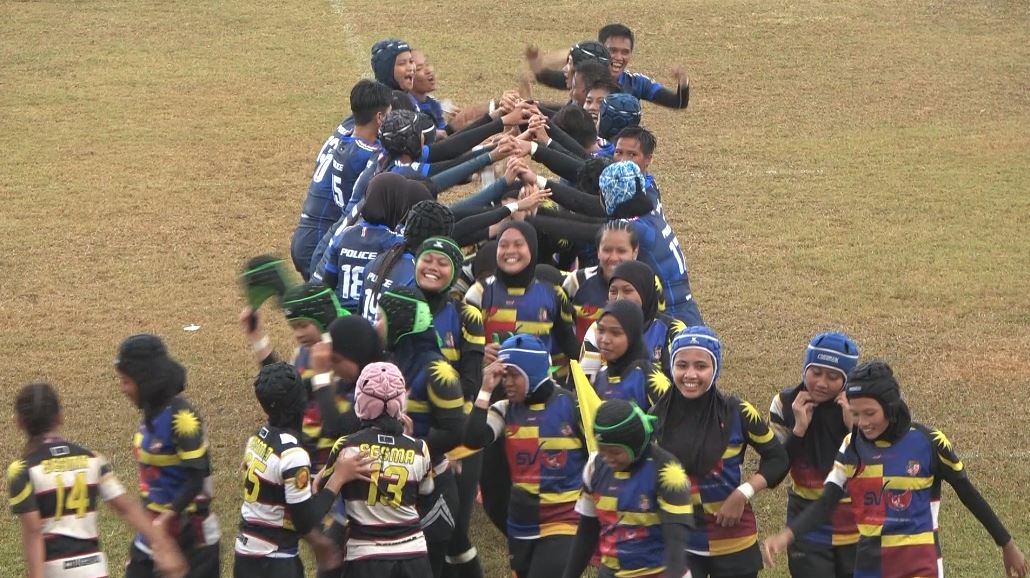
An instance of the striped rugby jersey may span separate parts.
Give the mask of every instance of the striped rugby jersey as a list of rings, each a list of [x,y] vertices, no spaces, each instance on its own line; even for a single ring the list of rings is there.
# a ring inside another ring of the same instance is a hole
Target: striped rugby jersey
[[[810,463],[805,452],[801,451],[789,456],[790,460],[789,475],[792,483],[788,491],[787,523],[789,523],[822,495],[825,480],[832,467],[822,472]],[[807,543],[826,547],[856,544],[859,536],[850,497],[845,495],[840,504],[834,511],[830,521],[816,529],[796,538]],[[783,396],[792,395],[796,387],[791,387],[776,395],[773,399],[770,409],[770,425],[782,443],[786,444],[793,434],[794,421],[791,407],[785,406]]]
[[[107,577],[106,559],[100,549],[99,540],[97,507],[100,500],[108,501],[124,494],[125,489],[115,476],[111,466],[105,457],[76,444],[57,438],[49,438],[32,452],[9,465],[7,472],[9,500],[13,514],[37,512],[41,518],[44,547],[45,575],[78,578]]]
[[[596,453],[591,455],[583,472],[583,492],[576,505],[576,511],[583,515],[597,518],[601,525],[600,544],[601,562],[619,578],[657,575],[665,570],[665,551],[661,523],[679,523],[689,527],[693,522],[693,514],[689,478],[677,459],[662,448],[652,445],[644,456],[627,471],[614,471]]]
[[[506,399],[493,404],[488,412],[487,421],[497,440],[503,439],[512,479],[508,524],[508,538],[533,539],[554,535],[574,535],[578,525],[578,515],[574,509],[580,493],[582,472],[587,456],[581,430],[578,406],[571,395],[559,387],[555,387],[554,392],[544,404],[512,404]]]
[[[594,387],[601,400],[620,399],[635,402],[637,406],[646,411],[671,387],[671,380],[660,370],[652,367],[649,363],[641,362],[641,364],[630,367],[620,376],[609,375],[607,366],[603,368],[594,380]]]
[[[310,458],[293,431],[264,425],[248,440],[244,460],[243,502],[241,508],[241,522],[235,545],[235,552],[240,555],[279,558],[295,557],[298,553],[298,536],[294,528],[286,505],[304,502],[312,497]]]
[[[191,469],[203,471],[205,478],[202,489],[184,511],[193,518],[189,528],[194,534],[192,542],[199,546],[216,544],[221,536],[217,518],[210,508],[213,491],[213,485],[207,437],[201,420],[190,404],[182,396],[176,396],[152,421],[150,428],[143,419],[133,439],[133,451],[139,466],[139,487],[144,507],[155,514],[168,510]],[[136,534],[134,545],[143,552],[149,554],[150,548],[142,534]]]
[[[566,276],[562,287],[570,298],[575,314],[576,333],[578,341],[582,342],[588,329],[600,318],[603,309],[608,301],[608,283],[604,278],[598,265],[577,270],[572,274]]]
[[[893,444],[883,441],[868,442],[863,436],[848,435],[843,442],[836,462],[826,481],[845,489],[850,496],[859,534],[856,558],[855,578],[901,578],[916,576],[936,578],[943,575],[938,522],[942,479],[965,477],[964,465],[955,453],[951,443],[943,433],[914,423],[906,435]]]
[[[329,465],[320,476],[323,481],[329,478],[339,452],[352,456],[362,451],[376,460],[373,464],[372,482],[356,480],[344,485],[339,494],[346,504],[346,514],[350,522],[345,560],[370,559],[403,559],[425,555],[427,551],[417,505],[418,497],[431,495],[434,490],[434,476],[428,447],[425,441],[399,433],[388,433],[376,427],[370,427],[339,439],[330,453]]]
[[[551,354],[553,366],[567,366],[567,360],[552,332],[556,322],[566,323],[571,326],[573,322],[573,310],[567,295],[561,287],[547,284],[535,279],[525,288],[508,288],[495,277],[491,276],[483,282],[476,282],[466,296],[466,301],[479,308],[482,313],[486,343],[499,343],[513,334],[524,333],[539,337]]]

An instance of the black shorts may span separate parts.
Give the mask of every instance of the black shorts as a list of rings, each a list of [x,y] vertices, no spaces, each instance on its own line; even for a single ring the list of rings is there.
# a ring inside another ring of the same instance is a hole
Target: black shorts
[[[352,560],[345,563],[343,575],[344,578],[429,578],[433,573],[427,556],[415,558],[397,560],[381,559]]]
[[[815,576],[830,578],[853,578],[854,572],[857,546],[853,544],[841,546],[821,546],[797,540],[788,550],[788,564],[791,575],[796,577]]]
[[[574,535],[557,535],[534,539],[523,540],[508,538],[510,567],[518,578],[551,578],[562,574],[574,541]]]
[[[287,558],[274,558],[251,556],[243,556],[236,554],[234,562],[234,578],[305,578],[303,563],[299,556]]]
[[[183,553],[189,566],[186,578],[219,578],[221,566],[220,561],[220,544],[216,543],[212,545],[187,549]],[[133,544],[130,548],[129,560],[126,567],[125,578],[157,578],[157,573],[152,559]]]
[[[687,552],[688,565],[692,574],[692,578],[754,578],[763,567],[760,548],[757,543],[746,549],[735,553],[717,556],[700,556]]]

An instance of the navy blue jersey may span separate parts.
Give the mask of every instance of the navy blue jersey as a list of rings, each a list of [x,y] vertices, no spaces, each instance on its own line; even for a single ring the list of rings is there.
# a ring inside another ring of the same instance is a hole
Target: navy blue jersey
[[[599,136],[597,136],[597,142],[598,149],[591,155],[594,157],[602,157],[610,159],[614,157],[615,147],[614,143],[611,142]]]
[[[645,174],[644,179],[644,191],[645,195],[652,203],[656,210],[660,215],[662,212],[661,195],[653,176],[649,174]]]
[[[330,165],[330,184],[328,202],[323,196],[319,199],[327,206],[322,208],[325,221],[336,222],[340,217],[348,203],[355,182],[374,156],[380,149],[379,141],[369,143],[351,135],[341,139],[332,154],[332,161]],[[309,212],[308,205],[305,205],[305,213],[314,218],[315,214]]]
[[[359,313],[371,322],[376,323],[378,300],[381,294],[390,289],[398,287],[412,287],[416,285],[415,276],[415,256],[410,252],[406,251],[394,264],[386,275],[380,291],[374,293],[373,289],[379,276],[374,272],[381,268],[382,262],[386,252],[382,253],[365,268],[362,302]]]
[[[312,278],[335,288],[341,306],[353,313],[357,313],[363,294],[362,287],[365,275],[365,268],[381,253],[402,242],[404,238],[384,225],[370,224],[362,219],[359,223],[348,227],[341,225],[332,238],[322,259]]]
[[[442,107],[438,100],[431,96],[427,96],[425,101],[417,103],[419,111],[428,115],[433,118],[438,129],[442,129],[447,125],[444,119]]]
[[[617,82],[621,87],[623,92],[631,95],[641,100],[646,100],[651,101],[663,87],[664,88],[662,84],[642,74],[630,72],[624,70],[619,76]]]
[[[376,175],[383,172],[394,172],[406,177],[412,176],[416,173],[423,176],[428,176],[430,167],[426,160],[429,154],[429,146],[424,146],[419,160],[411,163],[399,163],[394,160],[384,161],[381,152],[373,156],[367,164],[359,171],[359,175],[352,183],[349,198],[346,203],[344,214],[351,214],[355,207],[363,201],[370,181]]]
[[[631,220],[640,241],[638,260],[650,266],[660,278],[664,293],[668,313],[691,326],[701,321],[695,305],[689,303],[693,299],[690,288],[687,264],[676,235],[661,213],[656,210]]]

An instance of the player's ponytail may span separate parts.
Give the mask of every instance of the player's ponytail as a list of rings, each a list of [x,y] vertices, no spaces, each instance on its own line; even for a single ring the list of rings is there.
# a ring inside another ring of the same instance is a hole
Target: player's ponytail
[[[17,417],[22,427],[31,438],[42,436],[52,430],[58,425],[60,410],[59,400],[56,391],[49,383],[34,383],[25,386],[20,390],[16,398],[15,407]]]

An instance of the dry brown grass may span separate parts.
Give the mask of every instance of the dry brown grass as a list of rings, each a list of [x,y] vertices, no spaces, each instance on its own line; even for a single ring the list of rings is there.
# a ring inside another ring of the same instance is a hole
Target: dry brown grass
[[[384,2],[377,13],[369,3],[323,0],[297,3],[2,3],[0,98],[0,296],[2,379],[8,405],[18,385],[41,378],[59,384],[66,409],[66,434],[111,456],[125,482],[136,481],[128,445],[138,415],[118,393],[110,362],[121,338],[143,330],[162,334],[190,371],[189,396],[207,420],[217,474],[217,509],[223,520],[227,568],[239,503],[238,462],[243,441],[261,419],[249,389],[254,369],[234,319],[241,304],[233,279],[243,258],[268,250],[285,254],[318,146],[346,111],[348,87],[368,70],[367,50],[377,38],[399,35],[427,51],[442,81],[440,95],[477,103],[513,85],[524,44],[556,49],[591,36],[606,20],[622,20],[639,32],[633,68],[665,78],[672,64],[686,64],[694,87],[689,111],[678,113],[646,107],[645,121],[660,137],[655,172],[687,254],[697,297],[727,347],[723,385],[764,407],[777,389],[796,382],[803,343],[818,330],[842,327],[858,339],[865,355],[888,358],[895,366],[918,420],[943,427],[956,442],[975,479],[1018,539],[1030,541],[1023,468],[1028,442],[1021,406],[1030,391],[1030,194],[1030,16],[1026,2],[698,2],[557,4],[421,3]],[[942,526],[948,574],[962,577],[1001,576],[998,550],[952,495],[947,493]],[[0,567],[10,576],[23,572],[16,526],[9,515],[0,524]],[[756,501],[764,532],[781,526],[784,496],[776,491]],[[128,534],[107,515],[104,536],[115,570],[123,560]],[[504,576],[501,544],[491,534],[479,540],[489,555],[488,576]],[[4,459],[14,458],[22,441],[13,432],[0,446]],[[279,327],[276,343],[287,349],[289,335]],[[190,322],[203,326],[196,334],[181,331]]]

